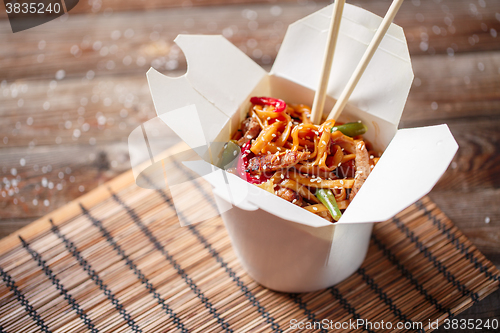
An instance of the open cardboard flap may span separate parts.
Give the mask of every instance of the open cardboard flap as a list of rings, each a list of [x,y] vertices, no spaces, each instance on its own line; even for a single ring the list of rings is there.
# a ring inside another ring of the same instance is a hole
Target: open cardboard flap
[[[192,87],[230,118],[245,100],[248,95],[267,73],[244,53],[222,36],[218,35],[213,36],[193,35],[179,35],[175,40],[186,56],[188,66],[187,77]]]
[[[184,35],[179,35],[175,41],[185,54],[188,64],[188,71],[183,75],[175,78],[164,75],[153,69],[149,70],[147,74],[148,81],[154,104],[158,115],[174,132],[203,158],[215,164],[209,146],[223,137],[224,142],[230,136],[228,122],[253,89],[267,73],[240,50],[222,36]]]
[[[349,104],[345,111],[349,112],[349,106],[357,108],[365,112],[381,118],[397,126],[399,122],[413,79],[413,73],[408,49],[403,29],[395,24],[391,24],[390,28],[381,43],[372,60],[366,69],[349,100]],[[332,4],[290,25],[287,31],[270,74],[289,79],[315,91],[320,80],[322,61],[332,14]],[[327,91],[328,95],[336,99],[340,96],[350,77],[363,55],[383,18],[356,6],[347,4],[344,9],[341,23]]]
[[[261,87],[271,85],[271,92],[289,86],[286,81],[313,91],[319,80],[321,66],[333,4],[290,25],[270,75],[222,36],[195,36],[179,35],[176,41],[187,57],[188,72],[179,78],[168,77],[152,69],[148,71],[147,77],[158,116],[204,159],[182,163],[214,186],[214,191],[231,204],[247,210],[258,209],[300,224],[321,227],[329,222],[214,166],[222,147],[221,143],[228,141],[231,135],[231,122],[239,122],[238,114],[247,106],[250,94],[263,91]],[[396,131],[413,78],[413,73],[407,45],[402,28],[393,23],[360,81],[340,119],[361,119],[368,122],[369,132],[364,136],[380,149],[388,147],[371,175],[338,223],[376,222],[386,220],[405,208],[429,191],[446,169],[457,149],[456,143],[445,125]],[[332,100],[338,97],[362,56],[382,19],[374,14],[346,3],[327,93]]]
[[[372,171],[356,196],[337,223],[381,222],[389,219],[422,197],[430,191],[445,171],[456,153],[458,146],[446,124],[434,126],[399,130],[383,154],[376,166]]]
[[[133,130],[128,138],[129,155],[133,173],[137,185],[144,188],[153,189],[165,189],[166,185],[164,172],[162,162],[163,159],[172,155],[172,151],[170,150],[177,141],[173,135],[172,131],[158,116],[149,120]]]

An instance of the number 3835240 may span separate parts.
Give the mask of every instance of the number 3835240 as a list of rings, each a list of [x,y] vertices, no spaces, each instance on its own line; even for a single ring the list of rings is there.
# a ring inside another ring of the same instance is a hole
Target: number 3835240
[[[445,319],[441,327],[445,329],[451,329],[455,330],[460,329],[485,330],[483,329],[490,330],[498,330],[499,326],[499,322],[498,319],[484,319],[486,320],[480,319]]]
[[[7,14],[15,13],[16,14],[21,14],[19,13],[26,14],[30,13],[33,14],[45,14],[60,13],[62,9],[60,3],[50,3],[46,4],[42,3],[37,3],[6,3],[6,10]]]

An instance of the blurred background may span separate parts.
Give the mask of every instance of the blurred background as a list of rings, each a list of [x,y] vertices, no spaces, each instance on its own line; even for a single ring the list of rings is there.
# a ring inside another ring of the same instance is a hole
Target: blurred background
[[[327,5],[330,1],[286,0],[148,0],[81,0],[69,13],[29,30],[13,33],[2,5],[0,16],[0,238],[5,236],[111,179],[130,168],[127,144],[128,135],[136,127],[155,116],[145,74],[150,66],[171,76],[182,75],[186,69],[185,57],[173,41],[178,34],[221,34],[266,69],[270,69],[289,24]],[[400,128],[448,123],[461,148],[449,169],[429,196],[488,258],[500,268],[500,36],[500,0],[406,0],[394,21],[404,28],[413,62],[415,77]],[[500,306],[500,297],[498,291],[473,309],[477,316],[488,316]],[[348,0],[383,17],[391,2],[386,0]],[[177,139],[172,135],[169,139],[174,143]]]

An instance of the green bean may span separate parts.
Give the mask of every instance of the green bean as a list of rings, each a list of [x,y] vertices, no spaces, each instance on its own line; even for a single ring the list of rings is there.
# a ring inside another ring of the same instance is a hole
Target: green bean
[[[224,150],[223,152],[218,166],[222,169],[227,169],[231,163],[235,160],[240,152],[240,148],[236,141],[234,140],[229,140],[224,146]]]
[[[360,122],[352,122],[350,123],[349,123],[332,127],[331,133],[332,131],[332,133],[338,130],[339,131],[346,135],[350,137],[354,137],[366,133],[367,129],[366,125]]]
[[[335,197],[330,189],[318,189],[315,194],[319,201],[326,206],[334,220],[337,221],[340,219],[342,215],[339,208],[337,203]]]

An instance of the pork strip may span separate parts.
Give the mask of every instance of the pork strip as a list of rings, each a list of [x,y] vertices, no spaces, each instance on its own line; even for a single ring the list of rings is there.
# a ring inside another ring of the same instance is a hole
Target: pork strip
[[[364,142],[362,141],[358,141],[355,146],[356,150],[356,156],[355,160],[356,172],[354,184],[350,194],[349,200],[352,201],[358,192],[370,173],[369,155]]]
[[[287,151],[287,152],[276,154],[272,154],[254,157],[250,159],[247,170],[252,174],[258,174],[260,173],[274,171],[286,168],[289,168],[295,165],[299,162],[308,159],[310,154],[309,152]]]
[[[286,200],[299,206],[301,206],[302,202],[302,199],[300,195],[296,192],[288,188],[281,187],[276,191],[276,195]]]
[[[238,145],[241,146],[248,141],[257,137],[260,131],[260,126],[257,120],[256,121],[253,117],[249,117],[243,121],[241,130],[244,134],[243,135],[238,141]]]

